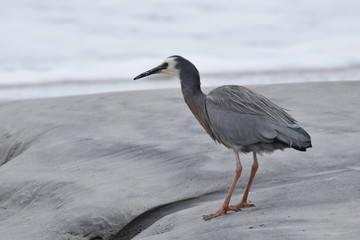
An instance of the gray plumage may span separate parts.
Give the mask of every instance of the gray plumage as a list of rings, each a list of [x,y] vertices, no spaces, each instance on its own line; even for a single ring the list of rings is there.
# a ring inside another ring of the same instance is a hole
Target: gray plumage
[[[239,86],[224,86],[216,88],[206,95],[201,91],[199,73],[195,66],[188,60],[179,56],[170,56],[171,62],[178,71],[172,74],[178,75],[181,81],[182,92],[185,101],[196,118],[213,140],[237,151],[244,152],[249,152],[254,151],[259,153],[264,152],[271,152],[278,149],[282,149],[290,147],[302,151],[306,151],[306,148],[311,147],[311,142],[309,134],[298,125],[295,119],[290,116],[285,110],[274,103],[267,98],[245,87]],[[159,66],[166,65],[161,70],[169,68],[169,62],[165,62]],[[151,70],[146,73],[152,74]]]
[[[216,136],[215,140],[230,148],[238,148],[238,151],[245,152],[255,151],[256,152],[271,152],[277,149],[283,149],[287,147],[291,147],[304,152],[311,144],[310,137],[285,110],[272,102],[263,96],[241,86],[224,86],[215,89],[208,94],[206,98],[206,109],[213,131]]]
[[[180,56],[175,55],[168,58],[159,66],[143,73],[133,79],[135,80],[156,73],[166,73],[174,75],[180,78],[182,92],[186,103],[193,114],[212,139],[234,150],[236,162],[236,174],[221,209],[214,214],[204,216],[204,220],[208,220],[212,218],[217,217],[229,211],[238,211],[243,207],[250,207],[255,206],[247,200],[251,185],[258,168],[257,153],[267,152],[269,153],[278,149],[282,150],[290,147],[300,151],[304,151],[311,146],[311,139],[309,134],[297,124],[296,120],[289,115],[285,110],[274,103],[267,98],[245,87],[239,86],[224,86],[216,88],[206,95],[201,91],[199,73],[195,66],[188,60]],[[243,198],[240,203],[234,206],[230,206],[229,202],[237,182],[241,175],[242,167],[239,156],[239,152],[253,152],[253,164],[249,180]]]

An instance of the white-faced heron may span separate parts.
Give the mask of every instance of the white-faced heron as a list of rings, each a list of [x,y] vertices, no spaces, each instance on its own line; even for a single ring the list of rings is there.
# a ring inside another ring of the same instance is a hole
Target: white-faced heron
[[[300,151],[304,151],[311,146],[311,138],[309,134],[297,124],[295,119],[289,115],[286,111],[265,97],[245,87],[232,85],[218,87],[206,95],[201,91],[199,73],[195,66],[188,60],[180,56],[174,56],[169,57],[160,65],[135,77],[134,80],[153,74],[160,73],[166,73],[179,77],[181,82],[181,87],[185,102],[201,125],[214,141],[222,144],[231,149],[235,152],[236,168],[236,172],[230,188],[221,209],[216,213],[204,216],[204,220],[208,220],[215,217],[225,214],[229,211],[238,211],[243,207],[250,207],[254,206],[248,199],[248,195],[255,175],[259,165],[257,159],[257,153],[270,153],[278,149],[282,150],[290,147]],[[239,203],[233,206],[229,205],[231,197],[237,182],[240,177],[242,170],[239,154],[241,152],[246,153],[253,152],[253,163],[249,180],[242,199]]]

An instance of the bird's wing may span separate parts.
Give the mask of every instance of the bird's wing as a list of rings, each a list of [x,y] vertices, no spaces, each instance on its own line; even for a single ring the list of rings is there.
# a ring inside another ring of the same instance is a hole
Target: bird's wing
[[[286,125],[291,124],[295,124],[296,120],[289,115],[285,110],[271,101],[267,98],[247,88],[240,86],[228,85],[230,86],[224,86],[217,88],[210,92],[207,96],[207,102],[226,110],[243,114],[249,114],[259,116],[269,120],[276,124],[282,123]]]
[[[208,95],[206,101],[206,109],[211,125],[219,140],[226,145],[248,145],[258,143],[272,143],[278,135],[278,130],[280,126],[286,128],[290,126],[297,126],[294,119],[281,108],[273,103],[268,99],[263,96],[252,91],[244,87],[238,86],[224,86],[211,91]]]
[[[216,136],[217,140],[227,146],[236,145],[248,145],[262,142],[265,143],[271,143],[277,135],[274,125],[272,122],[265,119],[256,115],[249,114],[239,113],[221,108],[217,105],[210,101],[207,101],[207,113],[210,121],[211,127]]]

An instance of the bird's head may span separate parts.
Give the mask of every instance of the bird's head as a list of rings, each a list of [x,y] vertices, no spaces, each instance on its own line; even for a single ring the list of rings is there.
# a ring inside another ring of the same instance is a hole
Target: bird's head
[[[153,74],[162,73],[173,75],[179,77],[180,77],[180,73],[182,69],[183,68],[190,64],[191,65],[193,66],[189,61],[184,58],[180,56],[175,55],[167,58],[158,66],[143,73],[135,77],[134,80],[136,80]]]

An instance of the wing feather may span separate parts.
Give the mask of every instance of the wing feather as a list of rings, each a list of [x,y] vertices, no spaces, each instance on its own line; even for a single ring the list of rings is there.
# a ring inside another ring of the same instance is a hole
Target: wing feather
[[[285,110],[271,101],[267,98],[262,95],[255,92],[245,87],[239,86],[230,85],[228,86],[223,86],[215,89],[209,93],[207,97],[207,101],[212,103],[218,105],[227,110],[245,114],[251,114],[263,117],[264,118],[270,120],[275,123],[292,124],[296,123],[296,120],[289,115]]]
[[[206,110],[210,121],[211,127],[218,141],[229,147],[236,145],[248,145],[262,143],[273,143],[275,139],[279,140],[290,147],[301,149],[311,146],[311,141],[310,137],[283,108],[280,107],[265,97],[246,88],[241,86],[223,86],[213,90],[207,95],[206,102]]]
[[[216,134],[218,141],[231,148],[234,145],[249,145],[262,142],[263,143],[271,143],[277,135],[274,125],[272,122],[258,116],[250,114],[243,114],[221,108],[217,105],[210,101],[207,104],[207,111],[208,115],[213,131]]]

